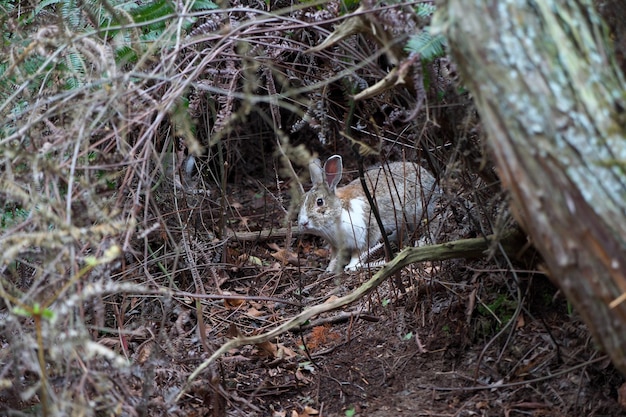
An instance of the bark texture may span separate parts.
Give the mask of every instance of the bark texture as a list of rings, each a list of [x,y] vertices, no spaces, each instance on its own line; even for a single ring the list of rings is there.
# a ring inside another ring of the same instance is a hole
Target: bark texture
[[[600,346],[609,354],[617,368],[626,376],[626,301],[612,308],[609,304],[626,292],[626,123],[625,84],[608,45],[606,31],[589,0],[448,0],[440,4],[434,25],[446,35],[464,83],[473,94],[504,185],[509,189],[518,213],[535,245],[544,256],[553,277],[588,325]]]

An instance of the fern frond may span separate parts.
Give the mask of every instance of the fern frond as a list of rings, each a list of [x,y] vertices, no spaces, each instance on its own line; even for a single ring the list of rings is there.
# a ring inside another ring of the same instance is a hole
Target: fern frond
[[[75,52],[70,52],[65,58],[65,65],[68,71],[68,89],[73,89],[79,87],[82,83],[78,80],[84,78],[87,72],[87,64],[84,59],[84,56],[80,54]]]
[[[422,18],[428,18],[432,16],[436,9],[436,6],[432,4],[428,3],[421,3],[417,5],[416,10],[417,15]]]
[[[422,60],[429,61],[444,55],[445,53],[446,40],[444,36],[440,34],[433,36],[430,32],[427,26],[423,31],[410,37],[405,48],[408,52],[420,54]]]
[[[61,13],[64,20],[69,23],[71,27],[75,28],[79,28],[83,22],[82,15],[82,10],[76,0],[66,0],[61,2]]]
[[[219,7],[217,4],[210,0],[195,0],[192,5],[191,8],[192,11],[210,10],[215,9]]]

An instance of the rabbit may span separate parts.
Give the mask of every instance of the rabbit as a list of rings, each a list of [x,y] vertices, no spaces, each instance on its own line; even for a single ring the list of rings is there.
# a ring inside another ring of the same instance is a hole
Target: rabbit
[[[331,246],[331,259],[326,271],[339,273],[344,266],[346,270],[354,270],[359,266],[361,256],[382,239],[382,233],[370,207],[359,178],[345,186],[336,188],[342,177],[342,156],[334,155],[327,160],[322,170],[320,159],[315,159],[308,165],[313,186],[305,195],[298,217],[299,231],[323,237]],[[422,219],[424,207],[429,217],[434,212],[436,196],[439,192],[435,179],[429,172],[414,163],[396,162],[372,168],[365,173],[369,190],[378,209],[385,233],[389,234],[391,239],[397,239],[400,228],[414,230]]]

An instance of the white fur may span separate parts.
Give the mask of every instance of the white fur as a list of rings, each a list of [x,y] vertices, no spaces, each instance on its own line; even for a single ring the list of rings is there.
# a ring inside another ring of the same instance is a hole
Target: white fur
[[[344,269],[347,271],[355,271],[360,267],[362,266],[361,261],[359,256],[353,256],[348,264],[349,265],[346,265]]]
[[[302,230],[306,230],[308,229],[304,226],[308,224],[309,220],[306,210],[306,205],[302,203],[298,216],[298,224],[300,229]]]
[[[367,249],[368,231],[366,220],[369,216],[369,209],[366,213],[367,205],[363,198],[357,198],[350,201],[349,210],[341,209],[340,226],[340,231],[344,247],[353,251],[357,250],[361,251]]]

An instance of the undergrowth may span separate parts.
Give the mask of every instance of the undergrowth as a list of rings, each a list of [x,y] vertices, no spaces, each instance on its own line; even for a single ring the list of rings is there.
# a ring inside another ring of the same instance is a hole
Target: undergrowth
[[[178,359],[185,348],[199,357],[210,353],[225,336],[230,326],[213,315],[233,307],[216,301],[229,277],[245,269],[251,254],[243,249],[234,256],[227,240],[240,208],[234,204],[233,185],[255,178],[262,197],[283,215],[270,226],[286,225],[302,191],[299,175],[313,153],[349,152],[355,142],[375,160],[405,157],[422,161],[440,175],[463,157],[446,127],[461,122],[467,127],[466,140],[476,141],[473,115],[446,111],[449,102],[467,100],[454,86],[454,72],[444,56],[444,39],[432,37],[424,30],[433,11],[420,4],[393,2],[384,7],[368,1],[347,8],[338,1],[289,3],[284,1],[214,3],[208,0],[102,1],[50,0],[38,3],[0,0],[1,60],[0,66],[0,197],[1,257],[0,410],[33,415],[134,415],[141,409],[152,415],[185,415],[188,404],[174,401],[190,370],[182,366],[167,376],[156,350]],[[217,416],[222,403],[214,386],[206,406]],[[198,333],[187,342],[189,316],[195,315]],[[277,186],[271,193],[266,187],[268,179]],[[389,73],[397,77],[390,83],[382,82]]]

